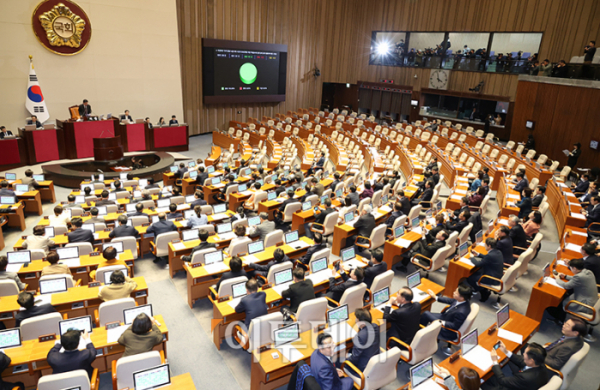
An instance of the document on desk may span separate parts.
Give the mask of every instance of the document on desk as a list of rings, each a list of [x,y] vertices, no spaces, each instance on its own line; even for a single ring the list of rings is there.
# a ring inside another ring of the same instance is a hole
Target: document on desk
[[[412,243],[412,241],[401,238],[399,238],[395,240],[394,244],[403,248],[408,248]]]
[[[67,265],[69,268],[78,267],[81,265],[80,259],[78,258],[74,258],[76,259],[72,259],[60,260],[60,263]]]
[[[216,263],[207,265],[204,267],[206,272],[209,274],[214,274],[228,269],[228,266],[223,262],[218,262]]]
[[[239,193],[240,195],[247,196],[251,196],[253,192],[249,190],[245,190],[247,191],[243,191]]]
[[[456,189],[455,192],[457,194],[465,195],[467,192],[467,190],[463,189]]]
[[[568,250],[580,253],[582,247],[578,245],[570,243],[569,243],[565,246],[565,250]]]
[[[339,323],[327,329],[326,332],[330,333],[332,337],[334,343],[337,344],[345,341],[354,337],[357,332],[346,322],[342,322],[344,323]]]
[[[511,341],[520,345],[523,341],[523,336],[519,334],[500,328],[498,332],[498,337]]]
[[[388,213],[392,211],[392,209],[388,206],[386,205],[379,208],[380,211],[385,211],[383,212]]]
[[[229,306],[233,308],[235,311],[236,306],[240,303],[241,299],[242,298],[236,298],[227,302]]]
[[[34,300],[35,306],[39,306],[47,304],[51,304],[53,294],[44,294],[42,295],[38,295],[34,297]]]
[[[445,388],[436,383],[434,379],[429,379],[419,384],[418,389],[419,390],[442,390]]]
[[[412,228],[411,232],[421,235],[422,233],[422,228],[419,226],[420,227]]]
[[[584,215],[580,213],[571,213],[571,215],[573,218],[582,219],[586,219],[585,215]]]
[[[130,325],[123,325],[118,327],[117,327],[107,330],[107,342],[110,343],[117,343],[119,338],[124,332],[124,331],[128,329]]]
[[[278,285],[273,286],[272,289],[280,295],[282,295],[282,292],[288,289],[289,287],[292,283],[290,282],[291,283],[286,283]]]
[[[248,264],[250,264],[259,261],[259,259],[255,256],[253,255],[243,256],[243,263]]]
[[[348,222],[346,222],[346,225],[353,227],[355,226],[353,225],[357,222],[355,221],[358,221],[358,218],[356,218]]]
[[[479,345],[477,345],[470,351],[462,357],[483,371],[487,371],[493,364],[490,352]]]
[[[18,263],[14,264],[8,264],[5,271],[10,272],[16,273],[21,269],[22,265],[21,263]]]
[[[544,277],[544,283],[552,285],[562,289],[564,289],[565,288],[561,287],[555,279],[551,277]]]
[[[415,288],[411,288],[411,290],[413,293],[413,299],[419,301],[417,302],[421,302],[429,297],[429,294],[420,290],[421,289]]]
[[[470,258],[463,257],[459,259],[460,260],[458,261],[463,263],[474,267],[474,265],[470,259]]]
[[[502,225],[509,226],[508,220],[504,219],[500,219],[499,218],[498,223]]]
[[[222,219],[230,218],[229,217],[229,215],[225,213],[220,213],[218,214],[214,214],[213,216],[213,220]]]
[[[582,236],[587,237],[587,233],[585,232],[583,232],[572,230],[572,234]]]
[[[462,196],[460,195],[452,195],[451,194],[450,199],[457,200],[461,200],[462,198]]]
[[[515,194],[508,194],[508,198],[513,199],[515,199],[519,200],[520,198],[520,196]]]
[[[304,358],[302,354],[298,349],[291,345],[285,345],[277,348],[277,349],[281,354],[284,357],[290,362],[292,363],[300,360]]]

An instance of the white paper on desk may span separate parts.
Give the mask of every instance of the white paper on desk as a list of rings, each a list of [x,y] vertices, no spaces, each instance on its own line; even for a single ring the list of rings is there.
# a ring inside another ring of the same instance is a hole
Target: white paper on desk
[[[499,218],[498,223],[502,225],[509,226],[508,220],[502,219],[500,219]]]
[[[379,208],[382,212],[383,211],[387,213],[391,212],[393,210],[388,206],[386,205]]]
[[[575,218],[582,219],[586,219],[586,218],[583,214],[579,213],[571,213],[571,216]]]
[[[557,183],[559,187],[567,188],[567,187],[564,183],[560,182]]]
[[[463,195],[467,193],[467,190],[463,189],[456,189],[455,192],[457,194],[459,194]]]
[[[452,195],[451,194],[450,199],[457,200],[461,200],[462,198],[462,196],[458,195]]]
[[[118,327],[117,327],[107,330],[107,342],[110,343],[117,343],[119,338],[124,332],[126,330],[131,326],[129,325],[123,325]]]
[[[436,383],[434,379],[429,379],[419,384],[418,389],[419,390],[442,390],[445,388],[441,387],[438,383]]]
[[[470,258],[463,257],[459,259],[459,262],[461,262],[468,265],[473,266],[474,266],[474,265],[470,259]]]
[[[178,204],[177,206],[177,210],[181,210],[188,209],[189,207],[189,205],[184,203],[182,204]]]
[[[354,227],[354,225],[358,219],[359,218],[356,218],[348,222],[346,222],[346,225],[353,227]]]
[[[229,215],[225,213],[220,213],[218,214],[214,214],[213,216],[213,220],[220,219],[224,219],[229,218]]]
[[[176,250],[185,250],[186,248],[186,247],[185,243],[181,242],[173,244],[173,248]]]
[[[557,263],[559,265],[567,266],[567,263],[566,262],[562,260],[558,260]]]
[[[259,259],[255,256],[253,255],[243,256],[243,263],[248,264],[250,264],[259,261]]]
[[[99,239],[99,233],[93,233],[94,239],[97,239],[95,240]]]
[[[356,335],[356,331],[346,322],[342,322],[344,323],[339,323],[327,329],[326,332],[331,334],[334,343],[337,344],[345,341],[352,338]]]
[[[550,277],[544,277],[544,283],[546,283],[555,286],[559,288],[564,289],[563,287],[558,284],[558,283],[554,278]]]
[[[246,196],[251,196],[253,192],[249,190],[245,191],[240,192],[241,195]]]
[[[429,294],[420,290],[421,289],[416,288],[412,288],[411,290],[413,293],[413,299],[418,301],[419,302],[420,302],[428,298],[429,296]]]
[[[376,211],[373,211],[372,214],[374,217],[376,219],[384,215]]]
[[[571,234],[582,236],[587,237],[587,233],[586,232],[572,231],[574,230],[570,231],[573,233]]]
[[[281,354],[283,356],[289,361],[293,363],[302,359],[303,359],[303,355],[302,354],[298,349],[291,345],[285,345],[283,346],[277,348],[277,349]]]
[[[498,332],[498,337],[514,342],[518,344],[522,344],[523,340],[523,336],[519,334],[500,328]]]
[[[6,271],[9,272],[17,273],[21,269],[22,265],[21,263],[17,263],[15,264],[8,264],[6,268]]]
[[[394,243],[395,245],[400,246],[404,248],[408,248],[412,243],[412,241],[401,238],[398,238]]]
[[[229,268],[228,267],[224,262],[216,262],[218,263],[211,264],[204,267],[207,273],[210,274],[214,274],[223,271],[224,271]]]
[[[508,198],[513,199],[520,199],[520,196],[515,194],[508,194]]]
[[[576,196],[571,192],[567,192],[563,193],[568,197],[571,197],[576,198]]]
[[[570,243],[569,243],[565,246],[565,250],[569,250],[574,251],[579,253],[580,252],[582,247],[578,245]]]
[[[217,236],[218,240],[222,241],[229,240],[233,239],[236,235],[236,234],[232,232],[227,232],[229,233],[225,233],[217,234]]]
[[[229,306],[233,308],[235,311],[236,306],[240,303],[241,299],[242,298],[236,298],[227,302]]]
[[[419,227],[413,228],[411,231],[411,232],[416,233],[420,235],[422,234],[422,229],[419,225]]]
[[[493,364],[490,352],[479,345],[477,345],[470,351],[462,357],[483,371],[487,371]]]
[[[68,266],[69,268],[78,267],[81,265],[80,259],[78,258],[74,259],[60,260],[59,264],[60,263],[61,263]]]
[[[290,283],[286,283],[278,285],[273,286],[272,289],[280,295],[282,295],[282,292],[288,289],[292,282],[288,282]]]
[[[52,296],[54,294],[44,294],[42,295],[38,295],[34,297],[35,306],[45,305],[46,304],[51,304]]]

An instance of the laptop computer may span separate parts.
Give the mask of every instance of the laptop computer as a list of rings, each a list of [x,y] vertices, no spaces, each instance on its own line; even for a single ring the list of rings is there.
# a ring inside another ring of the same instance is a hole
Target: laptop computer
[[[125,172],[121,172],[119,175],[120,179],[123,180],[127,180],[127,173]]]
[[[417,288],[421,283],[421,275],[419,271],[417,271],[407,276],[407,284],[413,293],[413,296],[416,301],[420,301],[421,299],[429,295],[427,293]]]
[[[306,201],[302,203],[302,211],[307,211],[311,209],[312,207],[312,202],[310,201]]]
[[[29,191],[29,186],[26,184],[18,184],[14,185],[14,191],[16,195],[21,195]]]
[[[88,230],[92,232],[93,234],[95,231],[95,224],[91,223],[87,224],[83,224],[81,228],[84,230]]]
[[[237,235],[233,232],[232,228],[232,224],[233,223],[229,222],[227,223],[223,223],[216,226],[217,228],[217,233],[219,237],[220,240],[228,240],[232,239]]]
[[[284,237],[285,243],[295,249],[301,249],[310,246],[310,245],[299,239],[299,232],[297,230],[286,233]]]
[[[478,244],[482,242],[483,236],[483,231],[481,230],[479,231],[475,234],[476,242]]]
[[[81,188],[81,192],[84,192],[85,190],[85,188],[90,188],[91,192],[91,194],[94,194],[95,189],[93,184],[83,184],[79,187]]]
[[[462,257],[466,255],[467,254],[469,245],[468,242],[464,242],[466,243],[462,243],[459,248],[459,257]]]
[[[0,349],[4,350],[5,349],[21,346],[20,328],[11,328],[13,329],[8,329],[0,331]]]
[[[189,230],[183,230],[182,233],[182,239],[184,242],[187,241],[197,240],[198,238],[198,230],[196,229],[193,229]]]
[[[257,241],[249,243],[248,244],[248,253],[249,255],[253,255],[256,253],[258,253],[264,251],[264,241],[260,240],[262,241]]]
[[[508,323],[510,320],[510,312],[509,303],[506,303],[504,306],[499,309],[496,313],[497,321],[496,323],[498,328],[500,328],[504,325]]]
[[[169,363],[134,372],[133,374],[134,390],[147,390],[156,389],[165,386],[170,385],[171,382]]]
[[[256,216],[248,219],[248,224],[251,228],[251,226],[255,226],[260,224],[260,217]]]
[[[354,218],[354,212],[349,212],[344,215],[344,222],[347,223],[351,222]]]
[[[51,238],[55,237],[55,234],[54,227],[50,226],[44,227],[45,233],[44,235],[49,238]]]
[[[5,173],[5,180],[11,182],[16,180],[16,173]]]
[[[86,316],[72,318],[67,320],[59,321],[59,331],[61,336],[70,330],[78,330],[82,332],[86,331],[91,334],[93,331],[92,322],[92,318],[90,314]]]
[[[5,205],[12,205],[16,203],[16,197],[12,196],[1,196],[0,199],[0,204]]]
[[[240,184],[238,187],[238,191],[239,193],[244,192],[246,191],[248,187],[247,188],[247,184]]]
[[[210,174],[215,172],[215,168],[214,166],[210,166],[206,168],[206,172]]]
[[[340,189],[336,191],[335,194],[337,198],[342,198],[343,196],[343,191],[344,190]]]
[[[111,277],[114,271],[107,271],[103,273],[104,280],[104,284],[107,285],[108,285],[112,284],[111,279]]]
[[[171,200],[169,199],[158,199],[157,202],[157,208],[167,208],[170,206]]]
[[[274,343],[276,348],[278,348],[291,343],[300,339],[299,323],[293,323],[293,324],[282,327],[273,331],[273,337]]]
[[[333,309],[327,311],[328,334],[330,333],[335,344],[345,341],[354,336],[356,332],[347,322],[349,318],[349,312],[348,305],[346,304]]]
[[[460,342],[461,344],[461,356],[464,356],[478,345],[478,331],[477,329],[473,329],[473,330],[462,337]]]
[[[420,224],[420,218],[418,217],[416,217],[411,220],[411,226],[413,230],[419,228]]]
[[[431,357],[419,363],[410,368],[410,373],[411,389],[413,390],[423,388],[429,388],[426,384],[432,385],[436,384],[433,378],[434,374],[433,361]]]
[[[267,196],[268,194],[267,200],[270,201],[275,200],[277,197],[277,193],[274,191],[270,191],[272,192],[268,192]]]
[[[56,248],[55,250],[59,256],[59,260],[79,259],[79,247],[64,247],[62,248]]]
[[[328,257],[322,257],[314,260],[309,263],[310,269],[310,274],[305,277],[312,280],[314,286],[324,281],[329,279],[330,276],[332,276],[331,272],[328,267]]]
[[[139,179],[138,182],[138,187],[143,188],[145,188],[148,184],[148,179]]]
[[[85,203],[85,196],[83,195],[78,195],[76,196],[75,197],[75,204],[81,204]]]
[[[394,230],[394,238],[398,238],[404,235],[405,234],[405,230],[404,226],[397,226]]]
[[[112,247],[116,249],[117,253],[123,253],[124,251],[124,247],[123,242],[110,242],[102,244],[104,245],[102,247],[103,252],[106,248],[111,247]]]
[[[108,214],[106,206],[96,206],[96,207],[98,210],[98,214],[99,216],[103,216]]]
[[[221,182],[221,178],[219,177],[215,177],[211,179],[211,184],[212,186],[216,186],[220,184]]]
[[[19,264],[30,263],[31,261],[31,252],[27,250],[23,251],[19,251],[7,252],[7,259],[9,264]]]
[[[194,168],[196,166],[196,162],[195,161],[192,161],[188,162],[188,167],[190,168]]]
[[[227,204],[218,204],[213,206],[213,218],[216,219],[222,218],[226,218],[228,217],[226,213],[227,209]]]
[[[194,170],[189,172],[189,177],[190,179],[194,179],[194,180],[196,179],[198,175],[198,171]]]
[[[126,204],[125,207],[127,213],[135,213],[136,211],[136,204]]]
[[[159,222],[159,218],[158,215],[155,215],[151,217],[152,221],[152,223],[156,223]]]
[[[40,294],[47,294],[65,292],[68,290],[66,277],[61,278],[52,279],[44,280],[40,280],[39,283]]]
[[[176,166],[170,166],[170,169],[171,173],[174,173],[178,171],[178,167]]]
[[[376,309],[383,310],[383,308],[389,300],[390,298],[389,287],[384,287],[384,288],[373,293],[373,304]]]
[[[195,211],[193,210],[185,210],[184,213],[184,217],[185,219],[189,219],[191,217],[196,215]]]
[[[124,309],[123,312],[124,324],[128,325],[132,324],[134,320],[139,314],[144,313],[149,317],[153,317],[152,304],[145,304],[147,305],[142,305],[127,309]]]
[[[355,248],[352,246],[341,251],[340,255],[342,262],[342,264],[348,267],[353,268],[361,268],[366,266],[367,265],[363,263],[356,259],[356,257]]]

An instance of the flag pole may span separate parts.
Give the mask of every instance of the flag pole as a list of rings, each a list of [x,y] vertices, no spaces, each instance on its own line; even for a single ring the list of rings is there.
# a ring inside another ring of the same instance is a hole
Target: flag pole
[[[29,54],[30,64],[32,69],[34,69],[34,68],[32,61],[32,57],[34,56],[30,55]]]

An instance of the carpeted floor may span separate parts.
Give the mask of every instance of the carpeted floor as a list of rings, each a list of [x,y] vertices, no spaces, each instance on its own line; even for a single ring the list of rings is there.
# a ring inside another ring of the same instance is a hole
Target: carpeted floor
[[[212,304],[206,299],[198,301],[191,310],[188,306],[185,273],[181,272],[171,279],[164,267],[153,263],[150,256],[136,262],[136,275],[144,276],[149,284],[149,301],[153,304],[154,312],[162,314],[169,329],[169,340],[167,346],[168,356],[173,376],[190,372],[197,389],[225,389],[230,390],[250,388],[250,355],[243,351],[231,348],[225,342],[219,352],[213,344],[210,328],[212,316]],[[552,258],[559,240],[554,222],[549,212],[541,230],[544,237],[541,254],[530,264],[529,273],[517,281],[518,292],[508,293],[501,300],[510,303],[512,309],[524,315],[527,307],[532,285],[541,276],[541,267]],[[594,343],[590,352],[571,388],[576,389],[594,389],[598,386],[600,376],[593,368],[600,357],[598,343]],[[181,154],[192,159],[206,157],[210,151],[211,135],[190,137],[190,150]],[[7,246],[0,254],[4,254],[23,235],[32,234],[32,228],[43,216],[26,216],[27,229],[24,233],[14,229],[3,229]],[[495,311],[492,306],[496,296],[492,296],[488,302],[482,304],[475,326],[482,330],[488,328],[495,320]],[[547,321],[543,321],[538,332],[533,337],[533,341],[544,343],[557,339],[562,334],[557,326]],[[408,382],[408,365],[400,363],[398,367],[398,375],[396,381],[384,387],[385,390],[395,390]],[[406,284],[406,274],[397,271],[391,289],[395,291]],[[497,202],[492,201],[483,220],[489,220],[498,212]],[[101,390],[112,389],[110,374],[103,374],[101,378]],[[430,275],[430,279],[444,286],[446,273],[435,272]],[[69,189],[56,187],[57,200],[66,200]],[[44,215],[49,215],[55,205],[44,204]],[[439,362],[446,358],[440,350],[434,357],[434,362]],[[11,170],[22,176],[26,168]],[[31,168],[37,173],[41,173],[39,165]],[[433,309],[440,310],[441,305],[435,303]]]

